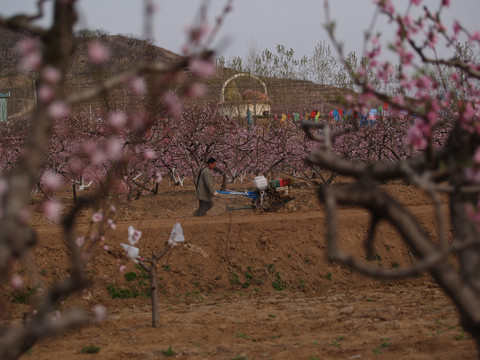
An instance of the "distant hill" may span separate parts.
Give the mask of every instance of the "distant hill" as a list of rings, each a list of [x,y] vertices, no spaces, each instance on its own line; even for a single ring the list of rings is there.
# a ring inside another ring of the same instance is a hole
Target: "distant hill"
[[[119,35],[109,35],[99,30],[95,31],[90,31],[82,30],[77,33],[77,41],[75,54],[72,58],[71,68],[73,73],[81,73],[89,70],[86,47],[88,41],[94,39],[99,41],[110,49],[112,54],[111,59],[106,65],[112,73],[119,72],[125,69],[130,65],[145,57],[146,54],[160,61],[169,62],[175,61],[181,58],[181,56],[165,49],[159,47],[153,46],[146,41],[140,38],[130,37]],[[15,45],[22,39],[24,35],[0,28],[0,73],[10,72],[16,72],[19,56]]]
[[[71,60],[70,72],[67,76],[67,91],[74,92],[91,86],[99,79],[122,72],[137,63],[141,59],[149,58],[168,63],[172,63],[182,59],[181,55],[176,54],[160,47],[154,46],[142,39],[123,35],[108,35],[99,30],[93,31],[83,31],[77,33],[77,41],[75,53]],[[316,84],[308,81],[290,80],[270,78],[261,78],[267,87],[268,98],[272,106],[271,116],[285,112],[310,112],[313,108],[325,112],[336,106],[336,97],[340,96],[347,90]],[[23,36],[0,28],[0,93],[10,93],[11,97],[8,101],[8,109],[9,117],[25,117],[33,106],[34,98],[34,75],[19,72],[17,68],[19,56],[15,46]],[[213,78],[208,79],[205,83],[208,93],[201,101],[215,104],[219,103],[222,87],[225,81],[236,73],[231,69],[221,67]],[[118,90],[86,105],[92,110],[102,106],[106,111],[117,108],[127,109],[132,105],[125,91]],[[88,61],[87,50],[88,41],[93,39],[98,40],[110,49],[112,55],[107,63],[101,66],[94,66]],[[242,93],[246,90],[263,91],[258,82],[249,78],[243,78],[235,81],[236,92]],[[187,79],[190,73],[186,71]]]

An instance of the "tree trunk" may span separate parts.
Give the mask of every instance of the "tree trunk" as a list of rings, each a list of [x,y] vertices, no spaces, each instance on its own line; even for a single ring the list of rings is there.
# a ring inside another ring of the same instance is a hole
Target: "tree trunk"
[[[73,197],[73,201],[75,205],[77,202],[76,186],[75,181],[74,181],[72,185]]]
[[[225,173],[222,178],[221,191],[225,191],[226,189],[227,177],[226,173]]]
[[[159,312],[159,303],[157,279],[157,263],[156,259],[153,259],[149,270],[150,274],[150,287],[151,293],[152,315],[152,327],[156,328],[160,325]]]

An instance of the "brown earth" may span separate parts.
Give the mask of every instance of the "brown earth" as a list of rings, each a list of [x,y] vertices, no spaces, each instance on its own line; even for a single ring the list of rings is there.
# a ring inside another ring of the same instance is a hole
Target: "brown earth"
[[[428,274],[400,281],[381,281],[363,277],[339,265],[329,263],[325,256],[325,217],[312,186],[297,184],[293,190],[294,200],[275,213],[257,213],[250,210],[226,211],[226,204],[240,205],[246,201],[242,197],[216,199],[214,207],[205,218],[192,217],[196,204],[192,185],[177,187],[165,185],[160,194],[127,203],[117,214],[117,229],[108,233],[106,243],[112,251],[97,251],[87,270],[92,276],[92,285],[79,296],[66,300],[60,311],[76,306],[90,308],[101,303],[108,309],[108,318],[103,322],[70,331],[54,338],[41,341],[21,358],[42,360],[71,359],[303,359],[469,359],[477,357],[474,341],[461,329],[457,309]],[[151,328],[151,309],[145,273],[122,257],[119,244],[127,242],[127,226],[132,225],[143,232],[140,244],[142,256],[161,251],[176,221],[182,225],[187,243],[173,249],[162,259],[159,271],[161,327]],[[48,224],[37,213],[33,218],[41,240],[30,264],[20,263],[16,269],[41,287],[67,276],[69,271],[65,247],[56,226]],[[415,259],[393,229],[384,224],[377,236],[375,259],[369,261],[370,265],[391,268],[409,266]],[[370,219],[364,209],[346,207],[339,210],[340,236],[343,248],[365,258],[361,246]],[[435,233],[434,215],[425,194],[403,185],[391,184],[385,188],[407,205],[429,232]],[[17,322],[32,306],[15,303],[16,293],[4,292],[2,300],[9,300],[10,321]],[[89,228],[88,213],[79,228],[86,233]],[[119,264],[126,262],[126,272],[118,273]],[[95,354],[86,354],[92,345],[100,350]],[[29,294],[33,304],[36,293],[31,289]]]

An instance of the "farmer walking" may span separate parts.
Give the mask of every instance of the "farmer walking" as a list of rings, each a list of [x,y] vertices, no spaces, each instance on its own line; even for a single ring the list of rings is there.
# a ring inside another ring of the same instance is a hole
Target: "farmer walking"
[[[211,172],[216,166],[216,160],[213,158],[209,158],[207,161],[207,166],[200,172],[197,183],[196,192],[196,196],[199,201],[199,208],[194,212],[193,216],[205,216],[208,210],[210,210],[214,205],[212,200],[213,196],[217,196],[218,194],[214,188],[214,184]]]

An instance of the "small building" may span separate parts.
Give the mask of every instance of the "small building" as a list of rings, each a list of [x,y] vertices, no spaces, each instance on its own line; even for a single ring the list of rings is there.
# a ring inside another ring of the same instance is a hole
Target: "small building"
[[[4,94],[0,93],[0,122],[6,122],[8,118],[7,103],[7,99],[10,98],[10,92],[6,94]]]
[[[248,116],[260,117],[261,116],[268,116],[270,112],[270,102],[268,97],[267,88],[264,82],[256,76],[245,73],[239,73],[232,76],[224,82],[221,90],[221,94],[219,106],[221,115],[233,118],[245,118]],[[241,77],[251,81],[239,81]]]

